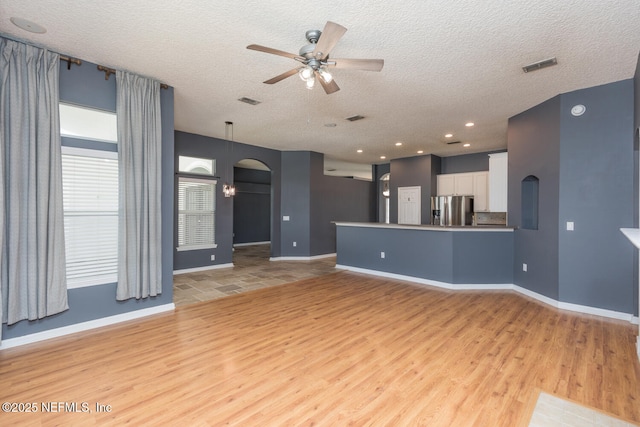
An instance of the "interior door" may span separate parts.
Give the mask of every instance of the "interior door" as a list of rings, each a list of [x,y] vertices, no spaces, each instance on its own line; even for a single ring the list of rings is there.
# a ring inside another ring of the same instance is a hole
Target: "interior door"
[[[417,225],[421,224],[421,186],[415,186],[413,187],[398,187],[398,224],[404,224]]]

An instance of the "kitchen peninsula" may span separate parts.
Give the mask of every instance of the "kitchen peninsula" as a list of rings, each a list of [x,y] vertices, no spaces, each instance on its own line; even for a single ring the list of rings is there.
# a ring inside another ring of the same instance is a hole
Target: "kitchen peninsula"
[[[453,289],[492,289],[509,288],[513,282],[513,259],[514,244],[512,227],[498,226],[454,226],[408,225],[372,223],[336,222],[336,242],[337,256],[336,267],[353,271],[398,278]]]

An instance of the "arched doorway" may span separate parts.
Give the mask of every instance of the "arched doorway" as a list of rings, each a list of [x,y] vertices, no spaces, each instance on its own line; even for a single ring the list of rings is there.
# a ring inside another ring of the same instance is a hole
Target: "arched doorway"
[[[271,201],[271,169],[263,162],[253,159],[243,159],[234,164],[234,184],[236,188],[236,193],[233,199],[233,229],[234,263],[237,254],[242,253],[243,257],[249,256],[269,259],[270,254],[271,232],[271,214],[272,210]]]

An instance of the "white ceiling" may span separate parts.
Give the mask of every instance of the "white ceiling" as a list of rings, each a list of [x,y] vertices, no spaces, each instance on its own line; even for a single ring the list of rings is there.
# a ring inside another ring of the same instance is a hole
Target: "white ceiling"
[[[506,148],[507,119],[557,94],[633,77],[640,47],[640,2],[636,0],[578,0],[486,1],[380,0],[303,2],[251,0],[237,1],[157,0],[99,1],[67,0],[3,0],[0,4],[0,32],[81,59],[150,76],[175,87],[175,129],[224,139],[226,121],[234,121],[234,141],[283,150],[311,150],[325,153],[328,158],[359,163],[385,163],[391,159],[416,155],[418,150],[444,156]],[[296,75],[271,86],[261,82],[299,65],[291,59],[246,49],[247,44],[258,44],[297,54],[307,30],[322,29],[329,19],[349,29],[331,53],[335,58],[381,58],[386,61],[382,72],[335,70],[333,74],[341,90],[328,96],[318,86],[310,92]],[[46,27],[46,34],[31,34],[11,24],[10,17],[24,18]],[[556,56],[558,66],[524,74],[521,66]],[[445,133],[472,146],[446,145]],[[261,101],[256,107],[238,101],[242,96]],[[352,123],[344,119],[356,114],[367,117]],[[468,121],[476,122],[473,128],[463,126]]]

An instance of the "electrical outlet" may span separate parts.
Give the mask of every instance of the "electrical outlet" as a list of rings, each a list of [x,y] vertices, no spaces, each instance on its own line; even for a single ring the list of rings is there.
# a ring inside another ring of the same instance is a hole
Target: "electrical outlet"
[[[297,242],[294,241],[293,243],[293,247],[296,247],[297,246]]]
[[[215,256],[213,253],[211,256],[211,261],[215,261]]]
[[[383,260],[385,257],[385,252],[380,252],[380,256]]]
[[[528,271],[528,267],[526,263],[523,263],[522,266],[522,270],[523,272],[527,272]]]
[[[283,221],[290,221],[290,216],[283,216]]]

